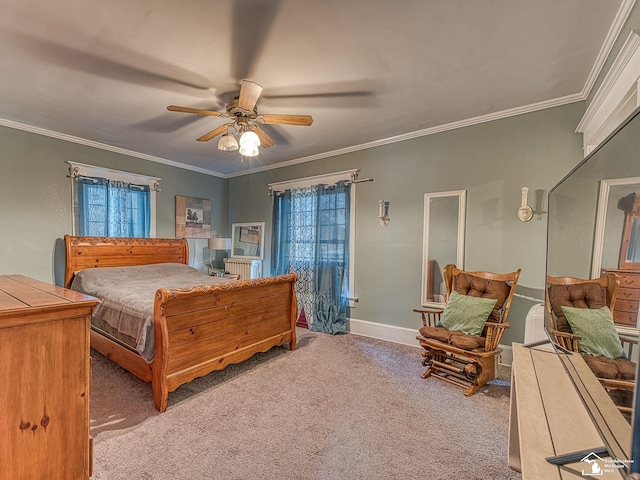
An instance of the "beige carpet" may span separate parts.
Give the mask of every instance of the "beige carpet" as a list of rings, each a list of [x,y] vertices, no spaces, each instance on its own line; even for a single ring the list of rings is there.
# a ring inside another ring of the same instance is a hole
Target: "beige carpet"
[[[91,405],[92,433],[94,437],[94,479],[319,479],[520,479],[520,475],[508,468],[507,457],[509,390],[508,383],[497,381],[467,399],[460,388],[435,379],[421,380],[420,349],[349,335],[332,336],[299,330],[298,350],[291,352],[279,347],[185,385],[169,396],[169,409],[161,415],[153,407],[151,388],[94,351]]]

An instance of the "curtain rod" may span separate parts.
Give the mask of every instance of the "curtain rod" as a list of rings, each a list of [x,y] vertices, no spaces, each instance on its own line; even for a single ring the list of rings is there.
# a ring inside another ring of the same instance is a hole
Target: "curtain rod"
[[[66,177],[75,180],[90,180],[94,184],[98,183],[98,178],[104,178],[102,177],[94,177],[80,174],[78,166],[71,169],[70,167],[70,172]],[[117,182],[121,182],[126,184],[130,187],[137,188],[144,191],[145,184],[141,184],[119,180],[114,180]],[[159,180],[148,186],[151,191],[160,192],[161,190],[159,187]],[[115,181],[105,178],[109,182]]]
[[[365,179],[356,180],[352,180],[351,183],[357,184],[358,183],[371,182],[375,179],[371,178],[363,178]]]
[[[309,177],[300,178],[281,182],[273,183],[268,185],[269,193],[267,194],[272,195],[274,191],[283,191],[287,189],[316,185],[318,184],[335,183],[342,180],[354,184],[374,181],[373,178],[358,179],[359,168],[340,172],[336,172]]]

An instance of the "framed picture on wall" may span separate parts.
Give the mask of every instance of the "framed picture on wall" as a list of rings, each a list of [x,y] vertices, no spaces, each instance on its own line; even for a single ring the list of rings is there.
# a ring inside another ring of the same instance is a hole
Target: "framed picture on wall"
[[[253,223],[236,223],[232,224],[232,245],[231,256],[239,258],[264,259],[264,222],[255,222]]]
[[[209,199],[205,199],[182,196],[176,196],[176,219],[175,234],[177,238],[211,238],[211,203]]]

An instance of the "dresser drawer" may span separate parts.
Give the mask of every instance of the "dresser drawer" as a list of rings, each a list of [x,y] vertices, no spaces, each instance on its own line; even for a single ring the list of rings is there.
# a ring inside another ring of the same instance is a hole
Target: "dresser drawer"
[[[619,298],[615,302],[614,310],[617,311],[631,313],[636,316],[638,312],[638,308],[639,304],[638,301],[623,300]]]
[[[628,288],[619,288],[616,297],[616,302],[623,300],[629,301],[633,301],[637,302],[640,301],[640,289]]]
[[[628,288],[633,289],[640,289],[640,275],[631,273],[627,274],[628,273],[620,273],[620,271],[616,271],[619,281],[619,288],[624,289]]]
[[[616,324],[625,326],[636,327],[637,323],[637,313],[619,311],[616,304],[616,307],[612,315],[613,319]]]

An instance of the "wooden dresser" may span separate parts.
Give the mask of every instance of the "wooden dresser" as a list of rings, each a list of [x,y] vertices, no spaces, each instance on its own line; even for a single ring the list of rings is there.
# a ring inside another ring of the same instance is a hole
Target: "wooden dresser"
[[[604,271],[615,273],[619,279],[619,286],[612,314],[616,324],[633,328],[638,328],[638,313],[640,301],[640,245],[637,233],[640,228],[640,195],[632,193],[618,200],[618,208],[624,211],[625,215],[620,248],[617,269],[608,269]]]
[[[619,287],[617,291],[613,314],[613,319],[616,324],[636,328],[638,321],[638,313],[640,302],[640,272],[628,270],[614,269],[607,269],[605,272],[615,273],[618,277],[619,281]]]
[[[2,275],[0,279],[0,422],[0,479],[55,479],[66,480],[87,479],[91,474],[91,444],[89,436],[89,384],[90,380],[89,323],[92,310],[99,301],[95,298],[19,275]]]

